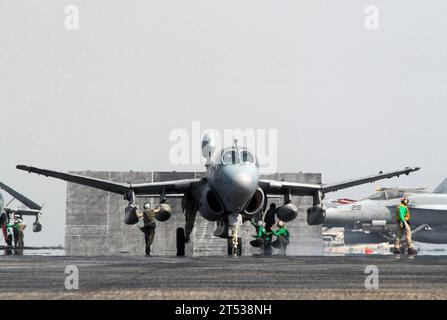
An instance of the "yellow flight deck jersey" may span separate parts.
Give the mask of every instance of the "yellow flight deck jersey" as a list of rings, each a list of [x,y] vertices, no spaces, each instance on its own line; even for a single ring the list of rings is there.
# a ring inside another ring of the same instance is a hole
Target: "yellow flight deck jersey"
[[[156,214],[155,210],[151,209],[146,209],[148,210],[144,210],[143,213],[144,214],[143,219],[145,224],[155,221],[155,214]]]
[[[401,203],[401,204],[397,206],[396,211],[396,220],[399,221],[409,221],[410,219],[410,214],[409,210],[407,206]]]

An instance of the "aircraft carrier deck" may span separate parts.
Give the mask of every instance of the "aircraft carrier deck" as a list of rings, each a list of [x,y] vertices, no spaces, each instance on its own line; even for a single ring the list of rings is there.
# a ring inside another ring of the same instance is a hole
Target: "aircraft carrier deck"
[[[447,299],[447,256],[417,256],[413,261],[404,256],[400,261],[391,256],[365,256],[331,257],[327,256],[287,257],[254,257],[243,256],[238,258],[226,257],[143,257],[122,255],[110,257],[28,256],[5,256],[0,259],[0,299],[196,299]],[[65,271],[67,265],[77,266],[79,274],[79,290],[66,290],[65,285],[66,276]],[[365,280],[367,276],[364,269],[369,265],[377,266],[379,273],[379,289],[365,289]]]

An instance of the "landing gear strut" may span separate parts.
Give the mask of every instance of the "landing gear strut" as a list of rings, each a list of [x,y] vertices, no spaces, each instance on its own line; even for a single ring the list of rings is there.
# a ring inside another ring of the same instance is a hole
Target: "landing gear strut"
[[[228,237],[227,246],[228,255],[231,256],[236,257],[242,255],[242,240],[243,239],[239,238]]]
[[[185,242],[186,244],[185,237],[185,231],[183,228],[179,227],[176,231],[176,242],[177,256],[185,256]]]
[[[233,255],[231,256],[236,257],[242,254],[242,240],[238,234],[240,226],[242,225],[242,216],[239,214],[233,214],[233,215],[229,217],[229,226],[228,249],[228,255]]]

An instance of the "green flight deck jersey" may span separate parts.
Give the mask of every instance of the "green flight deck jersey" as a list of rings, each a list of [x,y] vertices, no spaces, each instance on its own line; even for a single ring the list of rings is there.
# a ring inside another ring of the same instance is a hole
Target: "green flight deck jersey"
[[[267,241],[271,240],[270,239],[270,237],[265,228],[265,227],[261,226],[263,227],[258,227],[257,238],[261,238]]]
[[[281,227],[278,231],[272,230],[272,232],[275,236],[279,237],[277,236],[284,236],[288,241],[289,237],[289,233],[288,231],[285,227]]]
[[[396,215],[396,220],[399,222],[405,222],[410,220],[410,214],[409,210],[407,206],[403,204],[399,204],[401,205],[397,206]]]

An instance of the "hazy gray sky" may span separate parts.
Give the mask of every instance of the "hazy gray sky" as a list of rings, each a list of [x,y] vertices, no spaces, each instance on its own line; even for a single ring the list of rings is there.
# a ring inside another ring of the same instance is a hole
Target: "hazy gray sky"
[[[200,120],[203,128],[277,128],[279,137],[278,152],[280,171],[321,172],[326,183],[416,164],[424,169],[412,176],[328,195],[328,197],[358,197],[370,194],[377,185],[424,186],[432,189],[447,176],[446,120],[447,86],[447,1],[388,1],[328,1],[318,0],[296,1],[194,1],[103,1],[14,1],[0,0],[0,179],[45,205],[44,228],[40,235],[27,231],[26,238],[29,245],[58,244],[64,241],[66,182],[30,175],[14,168],[19,163],[60,170],[201,170],[197,165],[174,167],[169,161],[169,133],[176,128],[190,129],[192,120]],[[64,8],[72,3],[80,9],[80,30],[66,30]],[[380,27],[377,31],[364,28],[365,7],[375,4],[379,10]]]

